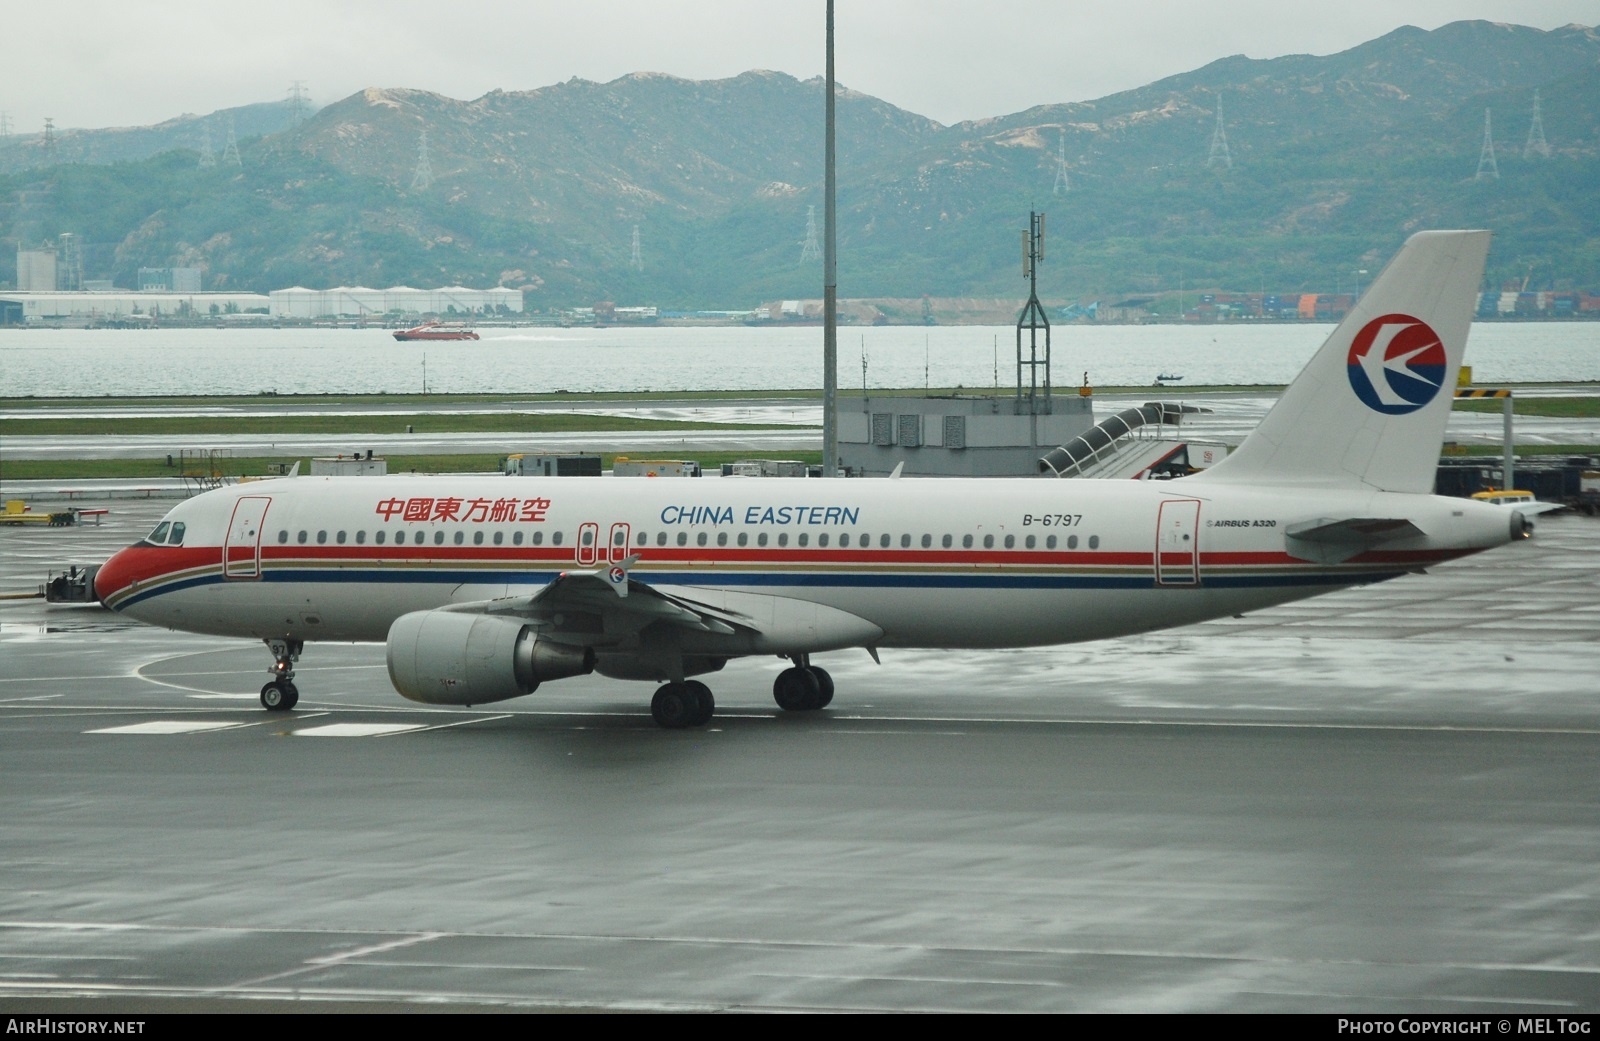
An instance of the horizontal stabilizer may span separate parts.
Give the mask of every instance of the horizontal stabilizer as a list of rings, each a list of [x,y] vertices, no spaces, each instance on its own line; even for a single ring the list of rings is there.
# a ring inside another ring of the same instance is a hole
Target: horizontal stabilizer
[[[1338,564],[1388,542],[1420,536],[1424,533],[1408,519],[1380,518],[1354,518],[1339,520],[1322,518],[1291,526],[1286,532],[1287,553],[1297,558],[1324,564]]]

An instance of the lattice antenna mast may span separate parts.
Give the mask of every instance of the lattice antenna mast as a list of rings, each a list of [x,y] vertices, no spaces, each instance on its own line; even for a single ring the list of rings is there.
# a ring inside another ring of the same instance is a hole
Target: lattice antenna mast
[[[228,122],[228,130],[226,143],[221,158],[222,164],[231,164],[238,168],[242,169],[242,162],[237,143],[235,129],[231,115]]]
[[[52,116],[44,119],[44,129],[42,141],[42,147],[46,165],[54,165],[57,160],[56,142]]]
[[[1495,155],[1492,134],[1492,123],[1491,110],[1486,107],[1484,119],[1484,137],[1477,170],[1475,176],[1475,180],[1483,180],[1486,176],[1499,180],[1499,173]]]
[[[635,271],[643,271],[640,229],[638,224],[633,224],[630,265]]]
[[[211,169],[217,166],[217,158],[212,146],[208,123],[201,123],[201,144],[198,165],[199,169]]]
[[[9,115],[5,110],[0,110],[0,140],[8,139],[11,135],[11,124]]]
[[[427,130],[423,128],[420,135],[418,160],[411,185],[412,190],[427,190],[434,182],[434,176],[430,165]]]
[[[297,125],[304,121],[309,111],[310,99],[303,80],[294,80],[288,90],[292,123]]]
[[[1016,400],[1020,403],[1024,396],[1024,368],[1028,370],[1027,398],[1031,415],[1049,414],[1051,409],[1050,348],[1050,327],[1048,319],[1037,296],[1037,267],[1044,259],[1045,213],[1030,213],[1030,228],[1023,233],[1023,274],[1030,282],[1030,297],[1016,325],[1017,365],[1017,385]],[[1024,357],[1023,331],[1028,331],[1027,353]],[[1043,333],[1043,343],[1038,342],[1041,329]]]
[[[815,210],[815,205],[810,205],[808,209],[806,233],[802,245],[800,264],[814,263],[822,260],[822,253],[819,243],[818,231]]]
[[[1058,195],[1071,191],[1070,180],[1065,153],[1065,131],[1062,127],[1059,135],[1058,152],[1056,167],[1055,178],[1052,189],[1052,195]]]
[[[1231,154],[1225,132],[1222,99],[1220,92],[1217,97],[1216,122],[1206,165],[1210,167],[1220,166],[1231,170],[1232,164]]]
[[[1531,158],[1534,154],[1548,159],[1551,155],[1551,150],[1545,139],[1542,123],[1540,91],[1536,88],[1533,98],[1532,119],[1529,133],[1523,154],[1524,159]]]

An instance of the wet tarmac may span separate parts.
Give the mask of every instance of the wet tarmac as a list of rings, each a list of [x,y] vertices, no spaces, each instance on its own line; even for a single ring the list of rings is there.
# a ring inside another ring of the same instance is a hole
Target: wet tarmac
[[[259,645],[152,630],[97,609],[0,599],[0,1009],[534,1009],[1455,1012],[1600,1012],[1600,701],[1593,676],[1600,639],[1600,519],[1542,517],[1534,540],[1381,585],[1143,638],[1015,652],[909,652],[827,655],[840,694],[827,712],[786,717],[770,701],[777,660],[738,661],[710,678],[720,713],[705,731],[661,732],[648,719],[649,686],[585,676],[482,710],[428,710],[392,692],[379,646],[313,645],[301,663],[299,709],[270,717],[255,704],[269,658]],[[166,504],[114,501],[103,528],[0,529],[0,596],[28,592],[51,567],[92,562],[149,529]]]
[[[815,400],[755,395],[730,400],[668,400],[649,403],[589,401],[580,406],[544,401],[514,402],[491,406],[443,404],[423,411],[400,410],[391,405],[293,402],[272,410],[216,406],[170,409],[122,406],[0,411],[0,418],[125,418],[175,415],[244,418],[268,416],[466,416],[509,412],[575,414],[692,423],[679,429],[533,433],[481,432],[426,432],[407,434],[299,434],[291,433],[175,435],[13,435],[6,438],[6,455],[15,459],[150,459],[197,448],[224,450],[241,457],[348,454],[370,450],[385,455],[505,454],[515,452],[627,452],[669,455],[700,451],[798,452],[820,450],[821,406]],[[1185,419],[1181,436],[1236,444],[1255,427],[1276,399],[1276,391],[1188,395],[1181,386],[1097,397],[1096,416],[1101,419],[1150,399],[1183,402],[1204,406],[1209,413]],[[1532,451],[1541,445],[1600,444],[1600,418],[1517,416],[1515,423],[1517,443]],[[1466,445],[1500,445],[1504,435],[1500,414],[1456,411],[1451,414],[1446,439]],[[1557,397],[1595,388],[1588,384],[1520,391],[1523,396]]]

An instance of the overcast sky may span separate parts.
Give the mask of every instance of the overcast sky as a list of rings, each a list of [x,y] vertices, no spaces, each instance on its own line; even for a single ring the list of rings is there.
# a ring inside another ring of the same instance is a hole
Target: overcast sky
[[[278,0],[273,3],[197,0],[0,0],[5,43],[0,59],[0,105],[14,133],[37,133],[48,115],[61,128],[150,124],[178,115],[285,98],[293,81],[302,81],[316,105],[328,104],[368,86],[422,88],[465,100],[493,90],[525,91],[576,77],[604,82],[633,71],[663,72],[694,79],[723,78],[756,67],[807,78],[822,73],[825,0]],[[1280,0],[1129,0],[1095,4],[1056,0],[837,0],[837,75],[840,83],[944,123],[1011,113],[1042,103],[1089,100],[1238,53],[1257,58],[1338,52],[1408,23],[1430,29],[1461,18],[1490,19],[1544,28],[1600,21],[1597,0],[1331,0],[1303,5]]]

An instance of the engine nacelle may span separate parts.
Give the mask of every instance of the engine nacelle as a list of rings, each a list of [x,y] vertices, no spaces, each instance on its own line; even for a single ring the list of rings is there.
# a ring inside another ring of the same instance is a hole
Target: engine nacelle
[[[432,704],[477,705],[533,693],[542,681],[590,673],[594,668],[594,651],[539,640],[533,629],[517,619],[500,616],[440,610],[407,613],[393,622],[387,638],[387,665],[392,684],[407,699]]]

